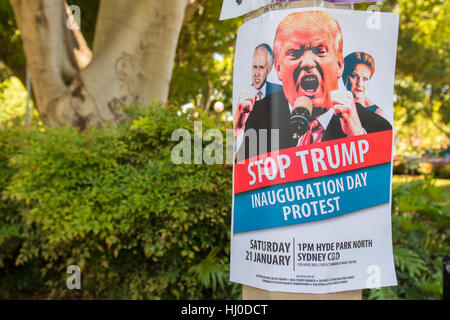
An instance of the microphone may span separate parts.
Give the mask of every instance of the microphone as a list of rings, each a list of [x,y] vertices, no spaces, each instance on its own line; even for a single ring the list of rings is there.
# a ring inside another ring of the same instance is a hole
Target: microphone
[[[313,108],[313,104],[311,99],[305,96],[301,96],[295,100],[294,104],[294,108],[291,115],[290,120],[290,126],[293,131],[293,138],[297,138],[302,136],[308,131],[311,118],[312,108]]]
[[[245,115],[245,113],[249,113],[250,111],[251,110],[247,107],[245,107],[238,120],[238,124],[237,125],[239,129],[243,127],[243,119]]]

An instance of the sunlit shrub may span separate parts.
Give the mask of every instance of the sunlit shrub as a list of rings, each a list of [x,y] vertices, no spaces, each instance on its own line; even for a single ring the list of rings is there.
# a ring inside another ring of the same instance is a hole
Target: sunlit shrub
[[[148,299],[231,298],[239,295],[235,285],[230,285],[228,273],[231,212],[231,165],[176,165],[171,162],[171,150],[175,143],[170,141],[172,131],[178,128],[192,129],[193,123],[187,114],[178,115],[174,108],[153,106],[141,112],[131,123],[117,127],[93,128],[81,133],[72,128],[47,128],[43,131],[28,129],[19,129],[1,132],[0,144],[11,149],[0,155],[2,163],[2,197],[4,202],[0,215],[0,283],[8,283],[9,289],[0,293],[4,297],[20,294],[9,271],[34,267],[32,274],[40,279],[37,290],[41,290],[46,296],[58,298],[144,298]],[[82,275],[82,290],[75,293],[66,288],[66,268],[72,264],[80,266]],[[203,130],[216,126],[213,119],[203,115]],[[29,290],[22,290],[23,294],[29,294]]]

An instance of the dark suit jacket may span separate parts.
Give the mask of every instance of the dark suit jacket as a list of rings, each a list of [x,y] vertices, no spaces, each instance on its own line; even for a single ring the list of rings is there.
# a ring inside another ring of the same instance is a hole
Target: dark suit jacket
[[[289,127],[289,122],[291,114],[288,102],[285,97],[284,93],[280,91],[267,96],[260,101],[256,101],[254,107],[245,124],[244,140],[237,153],[237,161],[241,161],[245,159],[269,152],[292,147],[297,145],[298,139],[293,139],[294,131]],[[358,103],[356,103],[357,111],[362,125],[366,132],[370,133],[393,129],[391,124],[382,117],[377,114],[372,112]],[[342,130],[340,123],[339,118],[333,115],[326,130],[323,135],[321,141],[327,141],[347,137]],[[277,139],[274,129],[278,130],[279,139]],[[276,140],[279,140],[278,144]]]
[[[390,123],[382,117],[359,104],[360,103],[356,103],[357,112],[363,128],[365,129],[367,133],[371,133],[383,131],[393,129]],[[342,130],[339,118],[334,115],[331,119],[329,124],[322,137],[321,141],[327,141],[347,137]]]
[[[296,140],[292,139],[293,132],[289,125],[289,121],[291,114],[288,103],[282,91],[278,91],[267,96],[260,101],[256,101],[252,111],[249,116],[245,125],[244,140],[237,153],[237,160],[239,161],[261,154],[281,149],[292,147],[296,145]],[[277,139],[276,134],[277,133],[274,129],[278,130],[279,139]],[[271,143],[273,138],[275,143]]]

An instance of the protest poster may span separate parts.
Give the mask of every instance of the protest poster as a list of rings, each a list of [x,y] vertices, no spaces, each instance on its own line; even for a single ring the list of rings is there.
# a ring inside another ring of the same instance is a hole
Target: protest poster
[[[231,252],[231,281],[265,290],[300,293],[326,293],[396,285],[396,279],[392,248],[391,223],[391,190],[393,135],[393,101],[398,22],[398,14],[319,8],[315,7],[268,12],[243,24],[238,31],[234,66],[233,105],[235,136],[235,160],[233,178],[233,206]]]
[[[306,1],[304,0],[224,0],[220,17],[220,20],[223,20],[237,17],[258,9],[265,6],[274,4],[279,3],[286,3],[300,1]],[[329,3],[336,4],[349,3],[368,2],[372,2],[369,0],[322,0]],[[316,0],[314,5],[318,5],[323,1],[321,0]]]

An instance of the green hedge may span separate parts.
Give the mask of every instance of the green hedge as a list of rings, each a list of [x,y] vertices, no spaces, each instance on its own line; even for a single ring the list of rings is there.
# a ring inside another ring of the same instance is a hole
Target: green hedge
[[[0,132],[0,160],[2,201],[0,218],[0,298],[25,297],[139,299],[235,298],[239,296],[238,286],[230,284],[228,265],[231,212],[231,165],[174,165],[170,159],[172,147],[178,142],[170,142],[172,131],[183,127],[193,133],[193,124],[190,115],[178,115],[175,109],[154,106],[145,110],[131,124],[99,129],[93,128],[81,134],[72,128],[19,129]],[[82,291],[71,291],[66,288],[66,267],[73,264],[81,267]],[[203,115],[203,130],[216,127],[213,119]]]
[[[429,174],[433,174],[435,178],[450,179],[450,164],[440,163],[435,163],[418,158],[413,160],[401,159],[394,161],[393,173],[400,175],[420,175],[424,173]]]
[[[395,263],[398,282],[398,286],[388,287],[372,290],[365,295],[370,299],[412,299],[416,300],[429,299],[442,299],[443,289],[442,263],[445,256],[450,254],[450,245],[448,229],[450,222],[450,200],[448,196],[450,189],[450,184],[438,186],[432,174],[424,175],[423,179],[419,178],[393,186],[392,197],[393,212],[392,219],[392,231]]]

